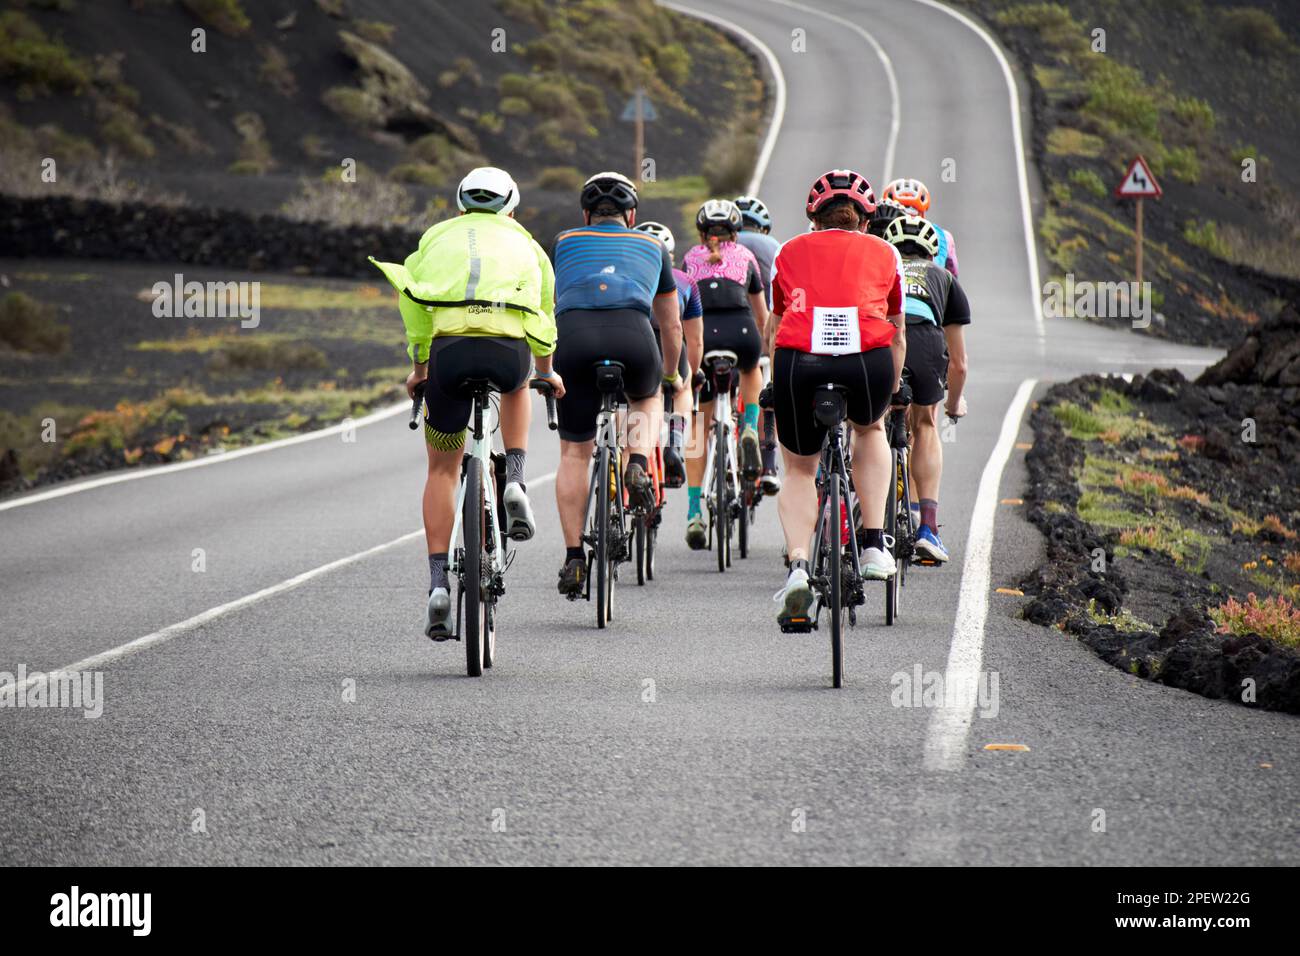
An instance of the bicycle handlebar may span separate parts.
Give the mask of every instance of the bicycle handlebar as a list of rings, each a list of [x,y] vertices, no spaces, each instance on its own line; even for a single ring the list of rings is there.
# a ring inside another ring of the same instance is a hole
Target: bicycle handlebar
[[[530,388],[539,392],[545,397],[548,425],[549,430],[555,431],[559,428],[556,416],[556,402],[553,385],[541,379],[533,379],[529,384]]]
[[[415,387],[413,391],[412,404],[408,425],[410,430],[414,430],[419,427],[418,420],[420,416],[421,406],[425,389],[425,382],[419,382]]]

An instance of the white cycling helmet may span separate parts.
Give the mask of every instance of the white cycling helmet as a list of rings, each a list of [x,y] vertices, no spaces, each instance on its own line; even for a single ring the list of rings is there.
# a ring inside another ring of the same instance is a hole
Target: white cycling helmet
[[[675,251],[675,239],[670,229],[661,223],[653,221],[649,221],[636,225],[635,230],[651,234],[660,240],[665,246],[670,254]]]
[[[463,212],[476,210],[507,214],[515,209],[519,201],[519,188],[508,172],[496,167],[486,166],[473,169],[462,179],[457,190],[457,207]]]

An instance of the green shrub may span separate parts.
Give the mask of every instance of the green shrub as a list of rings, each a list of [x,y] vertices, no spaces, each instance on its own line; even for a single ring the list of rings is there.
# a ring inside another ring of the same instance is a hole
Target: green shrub
[[[97,103],[96,110],[99,121],[100,136],[105,143],[118,149],[128,156],[140,159],[150,159],[156,154],[155,146],[144,131],[140,117],[133,110],[104,100]]]
[[[543,168],[538,176],[536,184],[539,189],[572,192],[576,192],[582,188],[586,177],[574,166],[556,166]]]
[[[1133,68],[1102,57],[1088,60],[1088,97],[1084,111],[1129,132],[1154,137],[1158,134],[1159,109],[1140,72]]]
[[[241,139],[237,161],[228,168],[230,172],[242,175],[263,175],[275,166],[269,142],[266,137],[265,124],[256,112],[243,112],[234,117],[233,124]]]
[[[1213,108],[1208,102],[1193,96],[1176,98],[1173,107],[1173,114],[1183,124],[1206,133],[1212,132],[1216,124],[1216,118]]]
[[[480,115],[476,122],[479,127],[492,134],[499,134],[505,129],[505,120],[495,112],[490,111]]]
[[[251,24],[241,5],[240,0],[182,0],[182,5],[201,21],[227,35],[234,36],[244,33]]]
[[[442,167],[429,163],[415,162],[396,165],[388,174],[388,178],[396,182],[414,183],[439,187],[447,184],[450,178],[448,171]]]
[[[524,116],[529,114],[532,110],[530,103],[526,99],[516,96],[508,96],[501,99],[498,105],[497,109],[499,113],[505,116]]]
[[[1195,149],[1191,147],[1176,147],[1166,150],[1163,156],[1163,168],[1174,178],[1186,183],[1194,185],[1199,181],[1201,172],[1199,159]]]
[[[326,107],[354,127],[365,128],[370,125],[378,107],[371,97],[359,88],[348,86],[337,86],[326,90],[322,97],[322,101]]]
[[[269,44],[262,44],[259,49],[262,59],[258,72],[258,77],[260,81],[269,85],[284,97],[291,97],[297,92],[297,83],[287,57],[279,48]]]
[[[1088,169],[1076,168],[1070,172],[1069,180],[1072,184],[1077,185],[1096,198],[1104,198],[1107,193],[1106,185],[1095,171]]]
[[[672,43],[657,48],[654,54],[654,61],[662,78],[670,85],[679,86],[687,81],[691,67],[691,57],[685,48],[679,43]]]
[[[1043,45],[1059,51],[1076,51],[1088,48],[1088,38],[1082,24],[1075,20],[1066,6],[1058,3],[1038,2],[1010,8],[997,14],[995,18],[1003,27],[1028,29],[1035,31]]]
[[[208,364],[211,370],[218,373],[263,370],[283,371],[288,370],[308,370],[325,368],[327,364],[326,356],[320,349],[309,343],[299,343],[274,340],[267,342],[250,337],[243,337],[234,340],[215,354]]]
[[[69,328],[56,320],[57,311],[55,307],[39,302],[23,292],[10,292],[0,303],[0,342],[19,352],[56,355],[67,350],[70,339]]]
[[[390,23],[374,20],[357,20],[352,23],[352,28],[363,38],[372,42],[386,45],[390,43],[396,31],[396,27]]]
[[[49,39],[39,25],[19,11],[9,10],[0,13],[0,77],[10,78],[21,87],[36,93],[47,93],[53,91],[81,92],[90,82],[90,67],[85,61],[74,56],[61,41]]]
[[[1217,225],[1214,221],[1210,220],[1200,223],[1195,220],[1190,220],[1184,225],[1183,236],[1186,241],[1203,249],[1220,258],[1229,258],[1230,250],[1226,242],[1219,236]]]
[[[1243,7],[1222,11],[1219,15],[1220,29],[1225,39],[1255,56],[1266,58],[1286,54],[1291,51],[1291,44],[1287,36],[1270,13],[1259,8]]]

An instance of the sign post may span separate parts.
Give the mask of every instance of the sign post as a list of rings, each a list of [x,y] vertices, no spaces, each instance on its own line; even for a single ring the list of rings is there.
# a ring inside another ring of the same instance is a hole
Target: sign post
[[[1123,198],[1132,198],[1136,200],[1136,221],[1135,225],[1136,241],[1136,282],[1140,286],[1143,280],[1143,200],[1148,197],[1157,198],[1162,197],[1162,191],[1151,172],[1144,158],[1139,154],[1129,166],[1124,178],[1115,191],[1116,196]]]
[[[657,113],[653,105],[646,96],[643,88],[638,87],[625,106],[621,116],[621,120],[635,122],[635,155],[634,178],[639,181],[644,155],[644,123],[657,120]]]

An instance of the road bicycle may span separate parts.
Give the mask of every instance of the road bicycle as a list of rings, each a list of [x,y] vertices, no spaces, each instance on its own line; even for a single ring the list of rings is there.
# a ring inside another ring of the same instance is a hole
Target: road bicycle
[[[456,611],[452,631],[433,640],[460,640],[465,646],[467,675],[477,677],[494,664],[496,651],[497,604],[505,592],[505,574],[514,557],[509,549],[503,493],[505,482],[505,456],[492,451],[492,429],[485,427],[485,418],[492,405],[493,385],[485,379],[468,379],[460,386],[472,399],[471,426],[456,495],[451,541],[455,546],[449,555],[448,574],[457,578]],[[408,426],[417,429],[425,392],[424,382],[415,387]],[[556,429],[554,396],[546,392],[549,426]]]
[[[783,632],[807,632],[819,628],[822,611],[826,610],[829,620],[833,686],[838,689],[844,684],[843,633],[845,621],[851,626],[857,626],[857,608],[865,603],[864,581],[856,533],[845,534],[846,514],[851,512],[851,502],[855,496],[849,468],[848,430],[846,425],[848,389],[840,385],[828,384],[814,390],[814,417],[827,431],[822,447],[819,465],[817,521],[812,539],[812,561],[809,582],[814,592],[814,602],[807,617],[781,622]]]
[[[648,458],[649,476],[654,496],[654,505],[648,510],[635,505],[630,508],[633,524],[634,554],[638,585],[643,585],[654,579],[658,532],[662,524],[667,485],[662,442],[657,437],[653,452]],[[663,390],[665,407],[665,421],[671,413],[673,397],[672,387],[665,385]]]
[[[597,627],[603,630],[613,618],[619,565],[630,559],[628,518],[623,481],[622,453],[616,412],[619,405],[625,405],[623,377],[624,365],[616,361],[602,360],[595,364],[596,385],[601,394],[601,406],[598,414],[593,462],[585,512],[587,529],[582,539],[587,548],[587,576],[583,596],[590,602],[594,581]]]
[[[885,534],[893,543],[891,550],[896,566],[896,573],[886,581],[885,624],[892,625],[898,617],[902,590],[905,584],[907,570],[916,556],[915,543],[917,529],[911,506],[910,439],[907,421],[907,405],[891,407],[886,424],[886,432],[891,451],[891,483],[885,510]]]
[[[704,355],[701,368],[707,380],[713,383],[713,419],[707,445],[706,469],[702,487],[708,489],[706,503],[709,519],[709,548],[716,546],[718,569],[722,574],[731,566],[733,528],[743,557],[747,557],[750,510],[745,501],[740,472],[734,409],[739,380],[737,372],[738,356],[731,350],[711,350]],[[697,392],[696,399],[697,413],[699,396]]]

